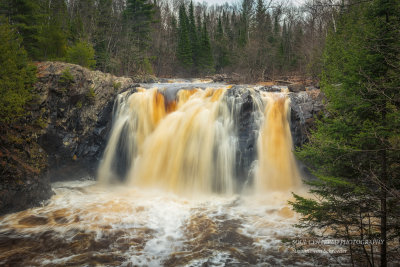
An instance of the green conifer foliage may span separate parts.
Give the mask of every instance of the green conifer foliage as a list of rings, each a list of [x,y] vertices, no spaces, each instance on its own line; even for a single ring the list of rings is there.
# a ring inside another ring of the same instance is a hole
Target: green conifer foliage
[[[39,58],[43,60],[59,60],[65,57],[66,52],[67,48],[68,26],[68,13],[66,3],[65,1],[57,1],[45,0],[43,4],[43,12],[47,15],[42,26],[42,32],[39,38],[40,44],[40,53]]]
[[[130,34],[133,41],[135,41],[141,51],[143,51],[147,49],[149,45],[149,34],[151,30],[151,23],[153,23],[154,9],[154,5],[146,0],[127,0],[127,6],[124,12],[125,17],[128,29],[130,27]]]
[[[252,18],[253,0],[243,0],[242,2],[240,18],[239,31],[239,36],[238,41],[240,46],[243,47],[247,44],[249,40],[248,41],[250,26],[250,22]]]
[[[66,58],[67,62],[68,62],[80,65],[84,67],[92,68],[96,65],[96,61],[94,58],[95,51],[94,50],[92,46],[92,45],[87,42],[83,41],[80,41],[73,46],[69,48],[68,47]]]
[[[190,43],[191,47],[192,55],[192,59],[194,66],[198,66],[198,59],[200,52],[198,36],[196,29],[195,19],[194,14],[193,5],[193,1],[191,1],[189,7],[189,27],[188,27]]]
[[[216,69],[217,71],[221,71],[222,69],[230,64],[230,60],[229,56],[228,45],[227,37],[225,35],[224,30],[222,25],[222,21],[221,16],[218,20],[218,22],[217,29],[215,37],[215,44],[216,42],[214,53],[215,51],[216,59]]]
[[[22,41],[13,28],[6,22],[4,18],[0,17],[0,83],[0,123],[12,123],[21,116],[25,115],[25,105],[32,97],[31,89],[36,77],[36,71],[34,66],[29,65],[26,51],[25,51],[21,45]]]
[[[400,197],[397,193],[400,188],[400,152],[399,148],[400,132],[400,80],[399,76],[400,40],[400,5],[398,1],[386,0],[376,0],[349,6],[343,13],[338,25],[336,34],[333,30],[328,38],[324,58],[324,70],[322,76],[322,89],[328,99],[327,116],[320,121],[316,131],[312,134],[311,142],[298,152],[298,156],[316,171],[317,180],[309,183],[317,199],[308,199],[295,195],[296,201],[292,204],[296,211],[306,216],[303,220],[303,226],[311,228],[329,227],[335,238],[342,237],[349,239],[380,239],[385,242],[380,246],[351,246],[353,263],[358,266],[388,265],[388,260],[393,259],[393,251],[387,248],[389,242],[400,237],[398,229],[400,209]]]
[[[212,73],[215,71],[214,66],[214,62],[209,36],[207,28],[206,16],[204,15],[202,31],[201,40],[200,53],[201,57],[199,61],[199,68],[201,72],[206,73]]]
[[[183,67],[192,67],[193,63],[193,59],[191,46],[189,34],[189,20],[187,16],[185,6],[182,4],[179,9],[179,27],[178,46],[177,57]]]
[[[95,44],[94,46],[96,58],[96,67],[103,71],[108,71],[110,68],[111,62],[111,57],[109,45],[109,41],[110,37],[109,36],[112,31],[111,20],[112,22],[112,0],[99,0],[98,4],[97,15],[98,19],[97,20],[97,28],[94,39],[95,39]]]
[[[16,1],[12,0],[5,0],[1,4],[1,8],[4,9],[7,16],[11,24],[15,26],[22,38],[22,43],[29,56],[35,59],[40,59],[40,36],[42,32],[42,25],[44,22],[45,15],[42,10],[39,1],[33,0],[20,0]]]

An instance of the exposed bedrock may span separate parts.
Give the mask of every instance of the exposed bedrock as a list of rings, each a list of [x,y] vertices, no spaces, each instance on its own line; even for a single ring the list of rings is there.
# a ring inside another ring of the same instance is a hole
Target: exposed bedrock
[[[134,89],[137,85],[129,78],[117,77],[97,71],[91,71],[78,65],[56,62],[44,62],[38,64],[39,77],[36,88],[40,96],[39,110],[44,121],[47,125],[39,139],[39,143],[48,154],[50,176],[52,180],[79,178],[88,174],[94,174],[95,170],[104,150],[112,123],[112,111],[115,97],[121,92]]]

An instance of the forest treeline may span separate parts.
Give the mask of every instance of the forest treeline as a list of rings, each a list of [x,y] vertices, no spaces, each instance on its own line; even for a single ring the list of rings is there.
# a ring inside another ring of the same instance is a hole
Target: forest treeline
[[[196,2],[180,0],[23,0],[3,0],[0,6],[0,12],[15,29],[22,39],[22,44],[31,60],[58,60],[70,62],[118,75],[131,75],[139,73],[147,73],[159,76],[202,76],[215,73],[238,73],[248,81],[267,80],[279,76],[296,74],[306,76],[317,77],[321,64],[321,55],[328,28],[334,21],[339,9],[333,6],[306,4],[302,6],[294,6],[284,1],[244,0],[234,5],[217,5],[209,6]]]

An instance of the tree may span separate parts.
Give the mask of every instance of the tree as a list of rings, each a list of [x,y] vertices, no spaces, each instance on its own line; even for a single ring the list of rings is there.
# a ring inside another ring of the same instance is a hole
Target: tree
[[[263,0],[257,0],[256,10],[255,23],[256,27],[255,25],[256,38],[257,38],[260,45],[265,45],[266,41],[267,35],[269,32],[267,26],[267,20],[266,11]]]
[[[196,29],[193,6],[193,1],[191,1],[189,7],[189,14],[188,21],[189,25],[188,27],[190,43],[191,47],[192,59],[194,66],[198,66],[198,59],[200,51],[200,45],[199,40]]]
[[[111,22],[113,18],[112,17],[112,0],[99,0],[98,4],[97,15],[97,22],[94,40],[95,40],[95,44],[94,48],[96,53],[96,64],[97,68],[103,71],[109,70],[110,66],[111,57],[110,44],[110,35],[112,36]]]
[[[1,8],[5,10],[2,12],[5,13],[10,23],[16,27],[18,31],[22,38],[22,43],[28,54],[31,58],[38,59],[40,56],[40,44],[41,26],[44,21],[44,15],[41,8],[39,1],[31,0],[21,0],[17,1],[11,0],[6,0],[1,4]]]
[[[47,15],[41,26],[42,29],[39,38],[39,59],[46,60],[59,60],[65,57],[66,52],[67,48],[68,26],[68,13],[67,6],[65,1],[61,1],[43,0],[43,12]]]
[[[296,195],[292,205],[296,211],[306,216],[302,221],[304,226],[311,230],[317,228],[329,228],[333,236],[351,239],[380,239],[384,241],[378,248],[371,245],[349,246],[353,264],[375,266],[379,260],[381,266],[387,266],[389,261],[397,252],[389,249],[388,243],[400,236],[399,225],[400,205],[400,165],[400,151],[399,147],[400,135],[400,79],[398,75],[400,68],[399,58],[400,54],[400,4],[393,0],[376,0],[366,3],[355,3],[346,7],[335,29],[331,31],[327,41],[324,58],[324,68],[322,76],[322,88],[328,99],[327,116],[321,120],[308,145],[298,152],[298,157],[312,166],[318,179],[310,183],[311,191],[318,199],[309,199]]]
[[[80,65],[84,67],[92,68],[95,66],[96,62],[94,58],[95,51],[94,50],[91,44],[87,43],[89,42],[80,41],[73,46],[69,48],[68,47],[66,58],[67,62],[68,62]]]
[[[146,0],[128,0],[126,8],[124,14],[126,21],[127,25],[130,29],[130,34],[132,38],[136,43],[141,51],[147,49],[149,40],[149,34],[151,30],[151,23],[153,23],[154,9],[154,5]]]
[[[153,3],[146,0],[128,0],[126,8],[124,11],[124,24],[126,36],[125,53],[122,55],[128,58],[129,65],[135,65],[133,70],[146,73],[149,68],[149,61],[147,53],[150,46],[150,40],[151,24],[154,23],[154,15],[155,11]]]
[[[252,18],[253,0],[243,0],[242,2],[240,18],[239,37],[239,44],[242,48],[243,47],[248,43],[249,39],[250,26],[250,22]]]
[[[25,104],[32,98],[32,94],[31,90],[36,78],[36,72],[35,67],[29,64],[27,54],[22,45],[22,41],[21,37],[17,35],[16,30],[7,23],[4,18],[0,17],[0,38],[1,40],[0,45],[0,124],[13,122],[17,119],[25,114]]]
[[[179,8],[179,25],[178,48],[177,55],[178,59],[183,67],[187,67],[191,68],[193,64],[193,59],[191,46],[190,42],[189,31],[189,21],[186,12],[185,6],[182,4]]]
[[[207,24],[206,15],[204,14],[203,24],[201,38],[200,54],[199,65],[200,71],[206,73],[212,73],[215,71],[214,68],[214,63],[211,46],[208,32],[207,28]]]
[[[222,24],[222,21],[221,16],[218,20],[218,24],[216,32],[215,41],[216,43],[214,51],[216,56],[215,55],[216,61],[216,70],[219,71],[230,64],[229,54],[228,49],[228,44],[226,36],[225,36]]]

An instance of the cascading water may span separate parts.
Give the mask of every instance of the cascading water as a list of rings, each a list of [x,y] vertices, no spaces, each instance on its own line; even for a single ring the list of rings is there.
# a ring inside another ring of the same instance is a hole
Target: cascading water
[[[158,89],[154,88],[135,93],[128,97],[124,106],[116,120],[114,128],[99,174],[100,180],[106,182],[111,180],[119,170],[118,162],[123,161],[125,166],[125,170],[122,178],[131,184],[143,186],[158,187],[177,192],[211,192],[213,188],[221,192],[233,192],[232,173],[235,148],[235,139],[233,133],[233,124],[226,104],[220,99],[227,88],[201,90],[197,89],[177,91],[176,99],[168,101]],[[119,155],[121,145],[129,147],[124,150],[124,155]]]
[[[294,253],[280,241],[294,236],[298,231],[291,226],[298,218],[288,207],[287,200],[291,198],[290,192],[298,187],[300,179],[293,156],[288,117],[290,112],[287,93],[267,93],[248,86],[232,86],[208,83],[183,83],[155,84],[119,95],[115,102],[113,112],[113,126],[98,174],[99,181],[77,181],[52,184],[56,195],[44,206],[4,216],[0,221],[0,265],[35,266],[202,266],[307,266],[308,256]]]
[[[242,190],[237,182],[243,175],[249,180],[256,179],[254,184],[258,190],[288,190],[299,185],[300,178],[292,152],[292,143],[288,117],[290,113],[289,100],[285,93],[267,93],[246,89],[251,99],[252,106],[247,118],[242,118],[255,125],[253,135],[258,136],[258,165],[255,157],[251,163],[253,169],[239,170],[235,168],[238,158],[244,157],[239,145],[240,134],[238,130],[240,123],[239,119],[244,105],[234,96],[227,94],[232,86],[225,86],[221,88],[191,89],[168,88],[160,89],[156,87],[148,90],[142,88],[130,95],[119,96],[115,109],[116,113],[113,131],[104,156],[104,160],[99,170],[100,182],[111,182],[117,178],[137,186],[158,187],[175,192],[192,194],[217,192],[222,193],[232,193]]]
[[[262,192],[277,190],[290,190],[300,185],[300,176],[292,150],[293,145],[291,136],[290,127],[288,121],[290,118],[290,111],[289,100],[286,95],[282,94],[267,93],[263,95],[266,103],[265,113],[265,117],[258,143],[259,166],[256,175],[256,188]]]

